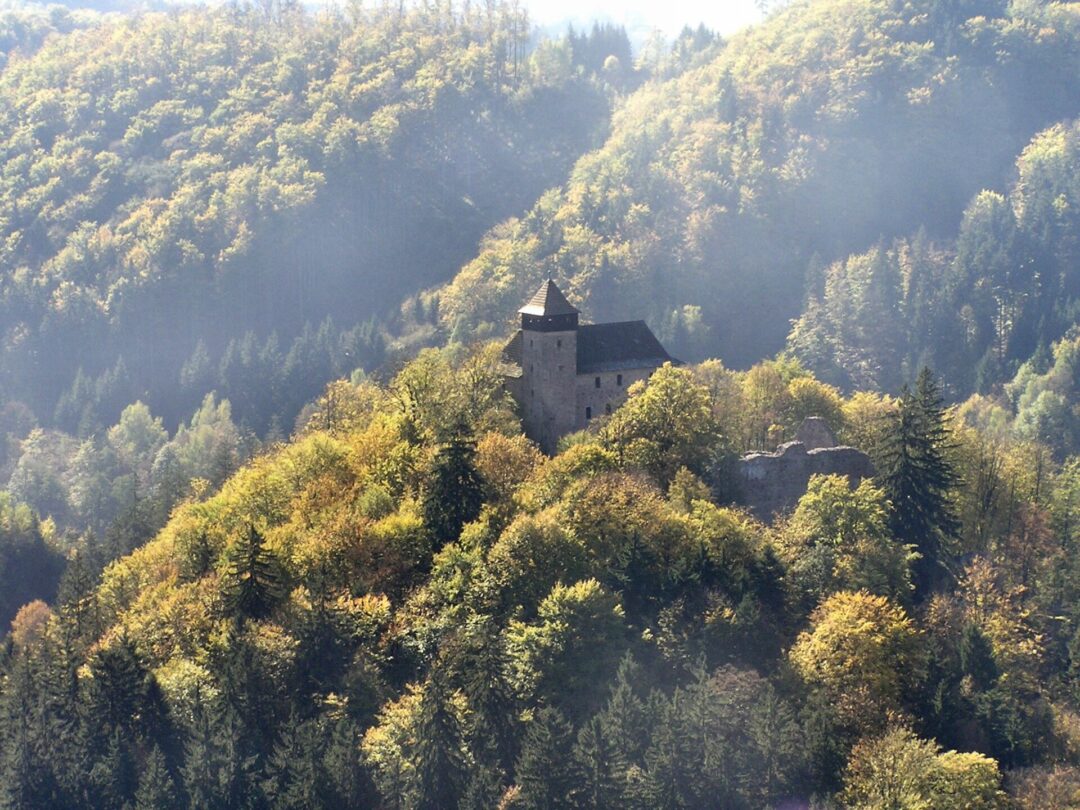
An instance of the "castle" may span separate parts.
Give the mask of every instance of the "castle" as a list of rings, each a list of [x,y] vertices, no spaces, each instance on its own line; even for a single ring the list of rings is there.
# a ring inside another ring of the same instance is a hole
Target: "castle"
[[[625,401],[628,387],[635,381],[646,379],[665,362],[678,363],[666,351],[644,321],[580,325],[578,310],[570,304],[550,278],[520,310],[521,326],[504,351],[505,358],[514,370],[507,377],[508,389],[519,405],[526,434],[537,442],[545,453],[554,453],[560,437],[586,427],[593,418],[610,413]]]
[[[505,382],[519,406],[526,435],[538,443],[545,453],[555,453],[560,437],[585,428],[593,418],[610,413],[626,400],[628,387],[635,381],[646,379],[665,362],[678,363],[666,351],[644,321],[579,325],[579,313],[549,279],[519,311],[522,325],[504,349],[504,357],[511,369]],[[804,421],[793,441],[780,446],[775,453],[751,453],[738,460],[738,501],[759,519],[770,522],[796,506],[813,474],[845,475],[852,487],[876,473],[868,456],[856,448],[839,446],[824,419],[812,416]]]

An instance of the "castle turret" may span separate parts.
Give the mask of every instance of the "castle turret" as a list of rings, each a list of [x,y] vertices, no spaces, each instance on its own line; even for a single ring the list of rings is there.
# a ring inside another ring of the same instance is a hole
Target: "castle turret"
[[[521,364],[522,372],[520,394],[523,422],[527,434],[535,438],[545,452],[554,452],[559,438],[576,429],[575,396],[577,369],[578,310],[571,305],[552,280],[548,280],[519,312],[521,316]]]

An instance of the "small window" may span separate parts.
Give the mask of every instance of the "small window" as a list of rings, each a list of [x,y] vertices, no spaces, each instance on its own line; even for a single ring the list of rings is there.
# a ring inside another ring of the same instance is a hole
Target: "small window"
[[[605,410],[606,414],[611,414],[612,412],[612,408],[610,403],[605,404]]]
[[[529,343],[530,347],[533,347],[534,343],[533,339],[530,338]]]
[[[564,370],[564,366],[563,365],[559,365],[558,367],[558,371],[561,372]]]
[[[535,369],[535,368],[534,364],[530,364],[530,369],[529,367],[530,373],[534,373]]]
[[[561,339],[557,339],[557,348],[560,349],[561,349],[562,344]]]
[[[585,412],[585,416],[586,420],[591,420],[592,416],[592,411],[591,407],[586,407]]]
[[[530,396],[534,398],[535,398],[535,391],[536,390],[532,389],[530,391]]]
[[[618,374],[617,377],[617,385],[621,387],[623,384],[623,378],[622,374]]]
[[[601,388],[601,379],[598,375],[594,380],[595,386],[597,389]]]

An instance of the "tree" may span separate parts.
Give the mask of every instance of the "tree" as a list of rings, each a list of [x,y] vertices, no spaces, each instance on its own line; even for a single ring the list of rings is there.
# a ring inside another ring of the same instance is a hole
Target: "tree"
[[[621,761],[599,717],[594,717],[584,723],[577,736],[573,751],[573,758],[577,775],[577,785],[574,791],[574,799],[578,807],[596,810],[623,806],[623,798],[619,780],[625,769],[625,763]]]
[[[905,697],[918,681],[923,662],[918,629],[901,608],[890,603],[888,599],[863,592],[840,592],[829,597],[811,614],[811,627],[799,635],[788,656],[795,669],[810,686],[823,692],[843,722],[856,729],[879,729],[888,713],[902,709]]]
[[[414,754],[418,794],[417,810],[439,810],[456,807],[465,787],[465,767],[463,753],[463,739],[460,724],[446,677],[440,668],[436,667],[426,685],[422,696],[416,730],[416,748]]]
[[[997,810],[1006,806],[997,761],[977,753],[942,752],[934,742],[920,739],[906,728],[893,728],[881,736],[862,740],[853,749],[844,777],[844,806],[859,810],[952,810],[957,807],[972,810]]]
[[[223,583],[226,601],[231,613],[236,616],[253,619],[266,618],[277,603],[282,587],[282,574],[275,555],[265,547],[262,534],[250,523],[246,533],[242,534],[226,552],[227,565]]]
[[[165,758],[158,746],[154,745],[147,758],[140,775],[135,798],[134,810],[173,810],[179,806],[173,779],[167,768]]]
[[[813,475],[790,520],[783,527],[780,537],[789,565],[789,579],[808,608],[817,604],[830,593],[837,590],[863,590],[889,597],[901,603],[909,600],[911,589],[911,567],[918,557],[912,546],[896,542],[888,528],[889,505],[882,490],[869,479],[864,480],[853,491],[845,477]]]
[[[951,494],[958,483],[958,476],[947,456],[950,442],[940,390],[929,369],[924,368],[918,378],[914,393],[905,388],[901,395],[898,413],[879,453],[878,466],[885,493],[891,505],[889,524],[892,533],[900,542],[912,544],[921,556],[914,567],[916,594],[923,598],[949,578],[953,545],[959,535],[960,526],[952,505]]]
[[[708,389],[696,381],[689,370],[665,364],[646,382],[638,382],[631,386],[628,400],[602,428],[601,437],[603,444],[613,450],[625,463],[645,469],[663,485],[669,484],[679,469],[685,467],[698,474],[703,473],[721,437],[711,406]]]
[[[574,764],[572,754],[573,742],[572,727],[557,709],[545,707],[538,710],[527,728],[516,770],[522,810],[569,810],[574,807],[571,796],[575,783]]]
[[[484,485],[475,463],[476,447],[463,425],[459,425],[445,444],[440,448],[435,457],[428,485],[424,492],[423,501],[424,520],[439,547],[458,538],[464,525],[477,517],[483,504]]]

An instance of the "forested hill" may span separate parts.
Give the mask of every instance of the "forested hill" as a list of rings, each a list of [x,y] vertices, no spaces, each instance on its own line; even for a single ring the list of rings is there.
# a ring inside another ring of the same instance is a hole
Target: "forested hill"
[[[472,349],[426,350],[387,384],[331,385],[297,438],[246,465],[216,493],[192,493],[157,537],[96,576],[75,556],[52,606],[37,601],[21,608],[0,651],[0,808],[107,810],[399,808],[403,810],[653,810],[808,807],[1040,810],[1071,807],[1080,788],[1080,464],[1054,465],[1047,447],[974,430],[944,411],[930,375],[900,401],[864,392],[845,399],[790,361],[768,361],[738,374],[715,362],[659,370],[617,410],[547,459],[525,437],[501,384],[498,342]],[[791,517],[769,528],[731,506],[730,454],[756,445],[764,431],[790,435],[806,413],[822,414],[845,441],[874,448],[881,475],[852,489],[844,478],[817,476]],[[26,509],[0,498],[0,563],[30,559],[45,532]],[[900,788],[903,803],[883,802]]]
[[[376,330],[355,328],[372,318],[393,316],[405,295],[448,278],[475,253],[478,237],[496,222],[528,207],[602,133],[608,118],[608,97],[592,74],[536,64],[527,58],[528,24],[524,12],[502,3],[476,4],[462,11],[445,4],[306,14],[287,3],[108,17],[86,29],[47,38],[21,37],[0,76],[0,392],[31,407],[39,422],[87,435],[113,422],[123,406],[141,396],[173,426],[214,389],[233,396],[238,418],[262,434],[273,414],[290,418],[334,374],[374,365],[381,359]],[[332,318],[319,353],[308,342],[298,347],[291,379],[279,377],[297,338],[309,327],[309,338]]]
[[[1080,113],[1080,87],[1073,79],[1080,61],[1080,16],[1073,5],[1037,2],[901,0],[819,0],[796,4],[727,43],[708,63],[670,81],[652,83],[635,94],[616,115],[607,144],[579,160],[563,187],[544,196],[527,216],[503,224],[488,234],[483,251],[459,275],[442,297],[442,321],[462,334],[500,332],[521,297],[543,277],[557,278],[593,319],[648,316],[680,357],[719,356],[740,367],[780,350],[807,297],[808,278],[820,278],[829,263],[925,229],[926,239],[954,238],[968,202],[985,187],[1005,192],[1013,181],[1015,159],[1038,131]]]

